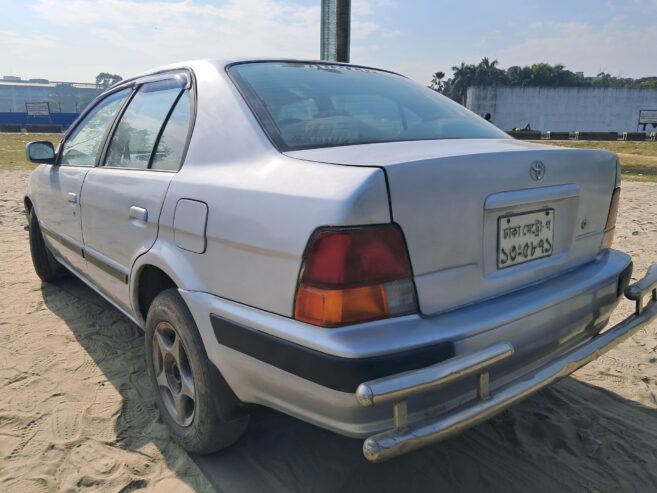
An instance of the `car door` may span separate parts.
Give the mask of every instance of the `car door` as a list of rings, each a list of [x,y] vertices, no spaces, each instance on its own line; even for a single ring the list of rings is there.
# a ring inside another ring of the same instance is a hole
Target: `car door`
[[[88,173],[83,186],[81,205],[85,254],[89,276],[100,289],[124,309],[130,311],[129,276],[134,261],[151,247],[157,238],[160,211],[170,182],[180,165],[190,126],[190,78],[185,74],[169,74],[158,80],[147,79],[144,83],[137,82],[137,89],[116,123],[106,145],[102,163]]]
[[[32,187],[38,219],[51,247],[59,257],[80,273],[84,273],[86,266],[83,254],[83,242],[81,226],[80,196],[82,185],[88,172],[95,165],[106,134],[119,109],[130,93],[130,89],[123,89],[110,94],[97,103],[65,138],[60,147],[57,165],[43,165],[35,171]]]

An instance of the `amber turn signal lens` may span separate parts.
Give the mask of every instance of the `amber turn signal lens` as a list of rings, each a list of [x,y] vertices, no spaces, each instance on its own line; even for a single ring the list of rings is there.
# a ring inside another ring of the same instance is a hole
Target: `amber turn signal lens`
[[[296,304],[298,313],[304,321],[326,327],[330,327],[379,318],[387,315],[387,302],[385,290],[383,285],[366,286],[348,289],[320,289],[303,285],[298,289]]]

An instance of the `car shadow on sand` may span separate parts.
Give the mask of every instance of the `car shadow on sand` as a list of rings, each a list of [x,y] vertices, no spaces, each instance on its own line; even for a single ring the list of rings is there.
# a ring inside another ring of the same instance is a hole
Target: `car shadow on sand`
[[[610,392],[570,377],[484,423],[454,438],[381,464],[368,463],[361,454],[362,441],[346,438],[267,409],[255,409],[248,430],[237,444],[215,455],[191,457],[213,486],[220,492],[341,492],[364,491],[392,492],[479,491],[565,492],[570,491],[657,491],[657,411]],[[74,335],[123,398],[122,411],[116,425],[117,436],[123,447],[134,451],[151,441],[159,448],[169,467],[184,477],[192,472],[185,469],[185,453],[172,442],[157,415],[143,359],[143,336],[138,328],[78,279],[69,278],[54,285],[45,283],[41,289],[47,307],[66,322]],[[70,310],[71,296],[77,308]]]
[[[189,460],[187,454],[171,440],[154,404],[154,392],[147,377],[144,355],[144,339],[142,330],[86,285],[72,275],[55,283],[42,283],[41,290],[45,305],[54,314],[64,321],[79,344],[88,354],[105,378],[98,379],[95,369],[87,369],[79,375],[88,382],[96,380],[98,388],[92,408],[101,412],[93,412],[89,418],[97,425],[100,418],[106,421],[102,429],[111,429],[110,433],[103,432],[100,441],[130,453],[115,455],[127,461],[137,458],[136,462],[145,465],[136,469],[132,463],[126,462],[129,483],[123,491],[131,491],[148,486],[155,471],[160,471],[161,455],[168,467],[193,490],[201,488],[208,483]]]

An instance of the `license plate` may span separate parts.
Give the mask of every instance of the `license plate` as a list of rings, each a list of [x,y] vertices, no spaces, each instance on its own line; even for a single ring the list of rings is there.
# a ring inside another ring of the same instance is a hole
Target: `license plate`
[[[544,209],[544,210],[498,217],[498,241],[497,268],[501,269],[549,256],[553,253],[554,223],[554,209]]]

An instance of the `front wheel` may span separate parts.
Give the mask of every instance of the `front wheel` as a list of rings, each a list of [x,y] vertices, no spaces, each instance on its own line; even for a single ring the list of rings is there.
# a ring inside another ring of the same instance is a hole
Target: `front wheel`
[[[194,453],[207,454],[227,447],[237,441],[243,433],[248,423],[248,417],[240,414],[232,418],[227,411],[239,406],[236,398],[212,363],[208,359],[203,343],[191,314],[176,289],[167,289],[157,296],[150,307],[146,321],[145,350],[150,379],[156,391],[156,402],[162,418],[174,439],[186,450]]]

